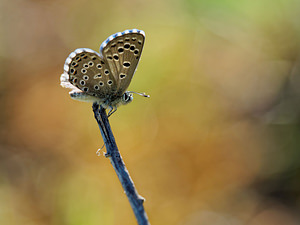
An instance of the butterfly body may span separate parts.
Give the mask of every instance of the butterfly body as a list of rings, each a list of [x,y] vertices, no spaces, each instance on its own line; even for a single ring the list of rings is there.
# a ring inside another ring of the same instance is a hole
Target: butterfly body
[[[72,89],[70,93],[71,98],[77,100],[82,101],[93,102],[97,101],[105,108],[115,109],[121,105],[127,104],[133,100],[132,92],[126,91],[131,81],[139,62],[145,39],[145,35],[143,31],[135,29],[132,29],[112,35],[103,42],[100,47],[100,54],[88,48],[80,48],[71,53],[65,62],[64,68],[64,72],[61,76],[61,86]],[[144,94],[140,94],[145,97],[150,97]]]

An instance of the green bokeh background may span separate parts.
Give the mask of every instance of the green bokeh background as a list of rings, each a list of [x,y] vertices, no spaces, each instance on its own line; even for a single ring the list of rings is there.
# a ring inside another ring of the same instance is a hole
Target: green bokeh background
[[[295,0],[272,0],[249,1],[219,0],[183,0],[75,1],[1,0],[0,5],[0,72],[0,224],[18,225],[79,224],[129,225],[136,224],[131,208],[109,161],[103,156],[97,157],[96,152],[103,144],[97,124],[93,117],[91,104],[71,100],[66,89],[60,88],[59,79],[66,57],[77,48],[84,47],[98,50],[101,43],[111,34],[133,28],[145,30],[146,40],[140,64],[128,90],[150,93],[151,98],[147,99],[137,96],[131,104],[119,108],[110,120],[121,154],[140,194],[146,198],[145,207],[151,223],[157,225],[175,224],[180,225],[212,224],[217,225],[263,225],[300,224],[300,136],[299,132],[300,92],[300,2]]]

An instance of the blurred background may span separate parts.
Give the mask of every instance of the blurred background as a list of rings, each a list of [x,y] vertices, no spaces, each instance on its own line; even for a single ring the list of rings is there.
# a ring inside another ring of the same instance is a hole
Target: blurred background
[[[84,47],[98,51],[100,44],[111,34],[133,28],[145,30],[146,40],[141,60],[129,90],[150,94],[151,98],[147,99],[137,96],[131,104],[122,107],[109,119],[121,154],[140,194],[146,198],[145,208],[151,223],[155,225],[173,224],[178,225],[263,225],[300,224],[300,135],[299,131],[300,99],[300,2],[296,0],[272,0],[250,1],[218,0],[182,0],[74,1],[1,0],[0,5],[0,69],[0,224],[17,225],[80,224],[129,225],[136,224],[135,218],[117,177],[108,159],[95,155],[103,142],[90,104],[71,100],[66,89],[61,88],[59,80],[66,57],[77,48]]]

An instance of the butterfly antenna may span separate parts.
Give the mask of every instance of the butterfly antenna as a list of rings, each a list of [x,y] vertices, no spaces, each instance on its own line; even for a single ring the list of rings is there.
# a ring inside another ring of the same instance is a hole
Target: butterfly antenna
[[[127,92],[130,93],[132,93],[137,94],[141,96],[149,98],[150,96],[151,95],[147,95],[144,93],[140,93],[132,91]]]

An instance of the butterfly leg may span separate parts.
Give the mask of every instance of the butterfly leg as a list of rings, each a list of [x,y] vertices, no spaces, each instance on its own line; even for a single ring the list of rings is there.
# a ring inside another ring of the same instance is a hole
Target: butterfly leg
[[[96,154],[99,156],[101,156],[101,150],[104,148],[105,144],[103,144],[101,148],[97,150]]]
[[[117,109],[117,107],[110,107],[110,109],[108,113],[108,117],[110,117]]]

